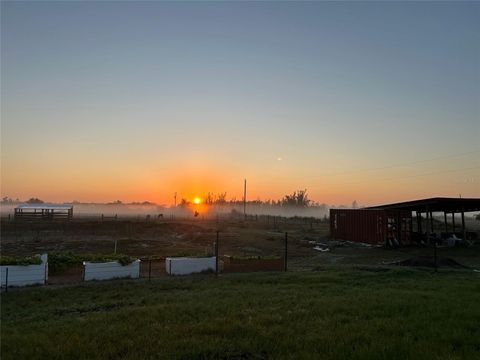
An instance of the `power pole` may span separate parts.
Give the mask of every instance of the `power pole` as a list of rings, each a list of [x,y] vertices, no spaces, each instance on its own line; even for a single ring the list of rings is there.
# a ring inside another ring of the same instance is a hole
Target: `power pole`
[[[176,204],[177,200],[176,202],[177,196],[177,192],[175,192],[174,195],[174,207],[176,207]]]
[[[215,250],[215,259],[216,263],[215,270],[215,274],[218,275],[218,262],[219,264],[218,258],[219,240],[219,232],[217,229],[216,233]]]
[[[248,180],[244,179],[244,194],[243,198],[244,206],[244,218],[246,221],[246,197],[247,185],[247,181]]]

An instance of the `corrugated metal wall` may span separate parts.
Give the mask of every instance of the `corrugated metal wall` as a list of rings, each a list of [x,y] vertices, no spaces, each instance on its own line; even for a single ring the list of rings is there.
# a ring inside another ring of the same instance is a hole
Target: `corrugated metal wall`
[[[378,210],[356,209],[330,209],[330,233],[332,238],[378,245],[383,245],[387,239],[395,238],[401,245],[410,244],[411,238],[411,212],[405,211],[392,211]]]
[[[140,260],[136,260],[131,263],[127,265],[121,265],[118,261],[100,263],[84,262],[84,281],[97,280],[104,280],[118,278],[139,278]]]
[[[170,258],[166,258],[165,264],[167,273],[170,275],[184,275],[203,272],[208,270],[215,271],[216,263],[216,257],[201,257],[197,258],[193,257],[174,257]]]

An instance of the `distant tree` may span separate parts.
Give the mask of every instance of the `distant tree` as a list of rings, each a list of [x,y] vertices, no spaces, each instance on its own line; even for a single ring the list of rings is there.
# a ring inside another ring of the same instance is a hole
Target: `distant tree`
[[[214,203],[214,199],[212,194],[209,191],[205,197],[204,202],[204,203],[210,205]]]
[[[215,201],[215,204],[222,205],[226,204],[227,202],[226,198],[227,194],[226,192],[222,193],[217,194]]]
[[[290,195],[285,195],[281,202],[281,203],[284,206],[307,207],[308,207],[311,201],[308,198],[307,194],[307,190],[306,189],[304,190],[299,190]]]
[[[141,202],[133,202],[125,204],[127,205],[135,205],[148,206],[152,206],[157,205],[156,203],[148,201],[145,201]]]
[[[30,198],[30,199],[26,201],[26,203],[33,204],[42,204],[45,202],[37,198]]]
[[[240,204],[242,203],[241,201],[237,201],[236,197],[234,197],[229,200],[229,204],[232,205]]]
[[[255,200],[247,201],[248,204],[255,205],[262,205],[266,204],[265,202],[261,201],[262,200],[258,198]]]
[[[357,209],[358,205],[357,201],[355,199],[352,203],[352,207],[353,209]]]
[[[181,207],[188,207],[191,203],[191,202],[184,198],[182,198],[178,206]]]

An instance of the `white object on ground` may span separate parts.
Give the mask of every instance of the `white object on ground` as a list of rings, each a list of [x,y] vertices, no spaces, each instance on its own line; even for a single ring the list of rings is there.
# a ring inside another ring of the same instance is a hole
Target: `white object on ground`
[[[83,262],[84,268],[84,281],[97,280],[103,280],[119,278],[139,278],[140,272],[140,261],[138,259],[127,265],[123,265],[116,261],[96,263],[90,262]]]
[[[316,246],[312,249],[323,252],[327,252],[331,250],[328,248],[322,248],[318,246]]]
[[[197,258],[193,257],[172,257],[166,258],[165,265],[166,263],[166,270],[167,274],[172,275],[186,275],[195,273],[199,273],[205,271],[215,271],[216,261],[216,257],[215,256],[211,257],[201,257]]]
[[[48,279],[48,254],[44,254],[40,256],[42,263],[37,265],[6,265],[0,266],[0,270],[1,286],[5,286],[7,282],[7,267],[8,269],[8,286],[25,286],[30,285],[45,284]]]

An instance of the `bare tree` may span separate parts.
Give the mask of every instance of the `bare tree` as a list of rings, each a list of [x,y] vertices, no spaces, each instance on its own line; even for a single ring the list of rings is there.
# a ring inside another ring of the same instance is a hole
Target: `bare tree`
[[[214,198],[210,192],[209,191],[205,197],[204,202],[205,204],[210,205],[214,203]]]
[[[302,190],[299,190],[292,193],[294,194],[289,195],[285,195],[281,202],[282,206],[306,207],[308,207],[311,201],[308,198],[306,189]]]
[[[215,201],[215,204],[223,205],[227,203],[227,202],[226,198],[227,194],[226,192],[222,193],[217,194]]]
[[[182,198],[179,205],[177,206],[182,207],[184,208],[187,207],[191,204],[191,202],[184,198]]]

